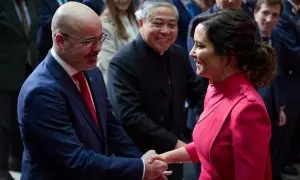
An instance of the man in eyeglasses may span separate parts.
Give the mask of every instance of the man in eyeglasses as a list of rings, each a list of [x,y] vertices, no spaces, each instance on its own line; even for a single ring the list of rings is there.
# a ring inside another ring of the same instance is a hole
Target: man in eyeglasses
[[[107,98],[106,88],[100,71],[96,66],[97,55],[101,48],[101,44],[105,37],[102,31],[100,18],[88,7],[78,2],[69,2],[59,7],[54,15],[51,28],[52,30],[53,46],[47,56],[28,78],[23,85],[20,92],[18,102],[18,117],[24,148],[22,168],[22,180],[34,179],[53,180],[126,180],[134,180],[163,178],[167,165],[161,161],[148,164],[149,155],[155,153],[151,151],[140,158],[141,154],[112,114],[112,110]],[[107,149],[114,153],[113,157],[107,156]]]

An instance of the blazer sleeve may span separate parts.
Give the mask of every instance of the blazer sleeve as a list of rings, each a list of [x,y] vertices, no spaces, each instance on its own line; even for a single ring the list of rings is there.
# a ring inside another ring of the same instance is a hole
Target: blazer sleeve
[[[192,143],[187,144],[185,147],[186,150],[189,155],[192,162],[194,163],[199,162],[199,158],[196,150],[194,142],[190,142]]]
[[[163,152],[168,151],[174,148],[179,137],[177,137],[167,130],[161,126],[156,124],[147,114],[144,110],[141,100],[139,86],[136,77],[133,73],[131,69],[122,63],[115,57],[112,61],[109,67],[108,76],[108,89],[109,99],[113,106],[117,119],[120,120],[127,131],[131,136],[139,134],[139,139],[144,139],[142,140],[147,141],[148,145],[154,149],[159,152]]]
[[[265,180],[267,164],[269,164],[269,144],[271,133],[270,126],[270,122],[265,107],[261,104],[251,101],[246,98],[244,98],[234,107],[230,116],[231,120],[232,138],[233,150],[234,156],[234,160],[235,174],[236,180]]]
[[[103,28],[103,32],[107,34],[108,35],[104,42],[103,41],[101,50],[98,55],[97,64],[98,67],[101,71],[104,77],[105,82],[107,85],[107,75],[108,67],[114,54],[118,51],[118,48],[116,43],[117,39],[116,34],[116,27],[109,22],[105,19],[104,18],[102,24]]]
[[[59,165],[66,168],[71,175],[80,179],[142,179],[143,173],[143,161],[139,158],[106,157],[108,156],[97,153],[93,150],[83,145],[80,141],[72,125],[72,115],[65,113],[69,111],[67,103],[62,95],[59,94],[58,90],[45,86],[39,86],[26,97],[24,105],[23,105],[17,109],[23,108],[23,126],[24,131],[31,134],[30,142],[34,142],[39,145],[39,151],[44,152],[45,156],[45,161],[53,162],[54,161]],[[26,144],[29,146],[33,146],[33,144]]]

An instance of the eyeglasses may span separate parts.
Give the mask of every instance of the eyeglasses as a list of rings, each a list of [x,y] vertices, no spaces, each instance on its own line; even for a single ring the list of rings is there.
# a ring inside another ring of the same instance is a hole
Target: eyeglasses
[[[79,41],[79,43],[84,45],[89,48],[90,47],[97,45],[99,42],[102,43],[103,43],[105,39],[106,39],[108,35],[107,34],[103,32],[100,36],[91,38],[84,39],[86,38],[81,38],[75,37],[65,33],[60,33],[65,36],[70,37]]]

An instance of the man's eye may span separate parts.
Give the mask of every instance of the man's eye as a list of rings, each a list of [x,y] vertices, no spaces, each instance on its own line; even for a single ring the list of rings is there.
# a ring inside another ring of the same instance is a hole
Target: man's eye
[[[91,44],[93,41],[93,39],[87,39],[89,40],[85,40],[84,43],[87,44]]]
[[[175,28],[176,26],[176,24],[169,24],[168,26],[171,28]]]
[[[196,43],[196,47],[203,48],[205,48],[203,47],[205,46],[200,43]]]
[[[159,22],[153,22],[154,25],[158,26],[162,26],[163,23]]]

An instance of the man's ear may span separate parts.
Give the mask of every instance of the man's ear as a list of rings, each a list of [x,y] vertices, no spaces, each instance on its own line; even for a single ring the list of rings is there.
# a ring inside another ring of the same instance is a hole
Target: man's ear
[[[258,11],[259,10],[255,8],[253,12],[253,16],[255,16]]]
[[[64,45],[64,38],[62,34],[61,33],[57,33],[53,36],[56,36],[54,38],[55,42],[59,47],[63,47]]]

